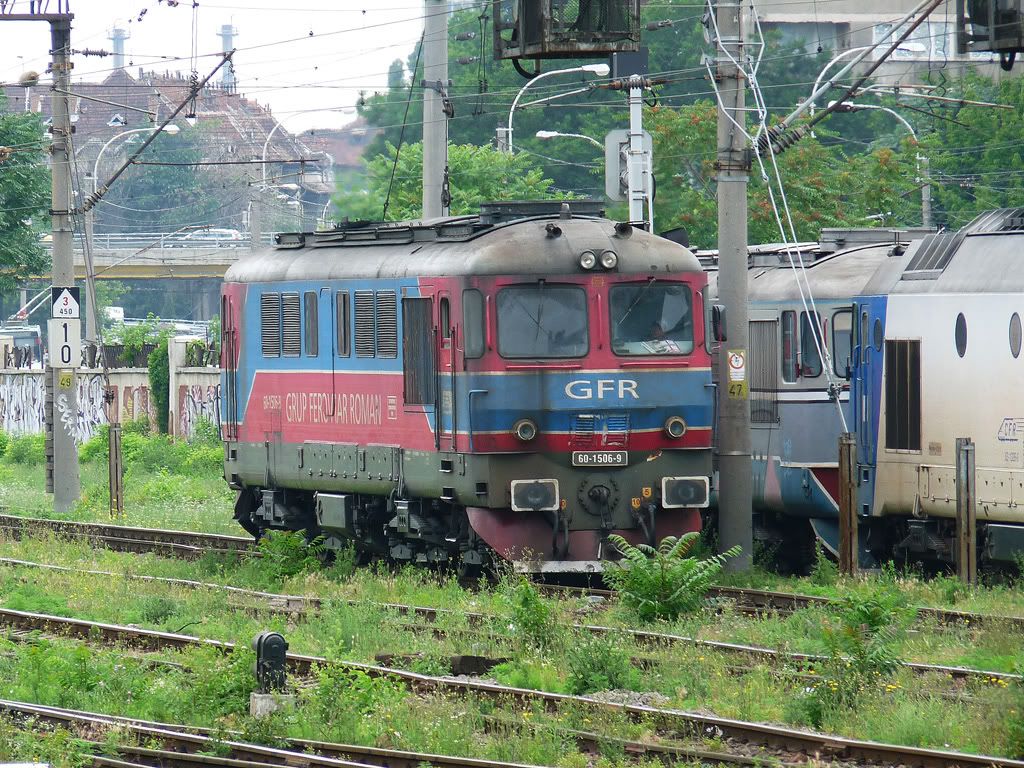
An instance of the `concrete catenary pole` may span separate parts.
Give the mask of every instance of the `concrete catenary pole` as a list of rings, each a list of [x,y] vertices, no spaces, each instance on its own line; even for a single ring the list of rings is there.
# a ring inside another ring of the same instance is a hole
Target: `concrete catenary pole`
[[[51,166],[52,174],[52,286],[57,287],[74,287],[73,238],[71,222],[71,153],[70,148],[71,126],[67,94],[70,90],[70,37],[71,23],[70,18],[51,20],[52,69],[53,73]],[[68,512],[80,496],[80,485],[77,448],[75,437],[78,417],[77,378],[73,373],[81,361],[73,360],[64,368],[53,368],[55,361],[49,360],[47,371],[53,395],[47,402],[48,431],[52,431],[53,469],[52,484],[55,512]]]
[[[643,78],[639,75],[632,75],[628,81],[629,129],[629,142],[627,156],[629,222],[637,224],[645,221],[644,209],[651,186],[649,179],[651,168],[643,144],[642,105],[643,93]],[[648,231],[653,231],[653,222],[649,222],[647,226]]]
[[[425,20],[423,44],[424,75],[423,104],[423,151],[422,184],[423,198],[422,215],[424,219],[448,215],[448,206],[442,202],[445,169],[447,165],[447,118],[443,109],[443,100],[439,88],[447,88],[448,72],[447,38],[448,34],[448,0],[425,0],[424,11]]]
[[[726,340],[721,343],[718,364],[718,393],[719,541],[722,551],[738,545],[742,551],[739,557],[729,561],[727,567],[738,571],[750,568],[752,551],[752,475],[748,373],[747,212],[747,190],[750,165],[750,153],[745,132],[744,93],[744,75],[739,66],[743,63],[746,10],[742,0],[717,0],[716,14],[718,37],[717,75],[720,98],[718,122],[717,182],[718,200],[719,296],[726,310]]]

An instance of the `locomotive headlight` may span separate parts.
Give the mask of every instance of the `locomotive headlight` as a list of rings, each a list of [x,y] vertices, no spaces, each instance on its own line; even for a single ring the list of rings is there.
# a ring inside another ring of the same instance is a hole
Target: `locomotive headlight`
[[[512,511],[553,511],[559,509],[559,485],[557,479],[537,479],[535,480],[519,480],[511,482]]]
[[[585,250],[580,254],[579,261],[581,267],[586,270],[593,269],[597,262],[597,256],[592,250]]]
[[[513,425],[513,432],[517,438],[523,442],[528,442],[534,439],[538,433],[538,427],[531,419],[521,419]]]
[[[600,262],[602,267],[607,270],[613,269],[617,266],[618,258],[616,252],[609,250],[605,250],[601,253]]]
[[[676,439],[682,438],[686,434],[687,426],[684,419],[677,416],[673,416],[666,420],[663,428],[665,433],[669,438]]]
[[[666,508],[706,508],[709,503],[709,481],[707,477],[662,477],[662,506]]]

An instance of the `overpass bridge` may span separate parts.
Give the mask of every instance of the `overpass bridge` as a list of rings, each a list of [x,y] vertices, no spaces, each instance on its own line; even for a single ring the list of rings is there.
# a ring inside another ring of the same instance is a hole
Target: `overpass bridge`
[[[97,234],[92,237],[92,249],[95,273],[98,279],[195,279],[210,278],[221,279],[229,267],[252,250],[249,240],[237,241],[195,243],[170,235],[141,233],[129,235],[115,235]],[[86,270],[83,238],[74,237],[74,262],[76,279],[86,279]],[[263,243],[269,246],[272,239],[268,234]]]

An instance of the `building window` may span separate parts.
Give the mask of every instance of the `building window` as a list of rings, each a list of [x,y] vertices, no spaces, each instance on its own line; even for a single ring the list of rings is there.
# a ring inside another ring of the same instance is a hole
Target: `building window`
[[[305,292],[304,296],[305,322],[305,341],[306,355],[312,357],[318,356],[318,294],[315,292]]]
[[[919,451],[921,447],[920,354],[920,341],[885,341],[885,347],[886,449]]]

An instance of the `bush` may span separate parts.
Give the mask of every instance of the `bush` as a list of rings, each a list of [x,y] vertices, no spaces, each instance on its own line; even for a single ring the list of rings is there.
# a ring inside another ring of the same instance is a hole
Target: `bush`
[[[511,588],[505,599],[510,612],[510,629],[514,635],[521,638],[535,648],[549,648],[556,642],[558,633],[552,608],[544,599],[534,585],[525,579],[519,579]]]
[[[5,460],[10,463],[26,465],[36,465],[45,463],[45,435],[40,434],[16,436],[10,439],[4,454]]]
[[[221,444],[219,429],[216,423],[209,419],[201,418],[193,426],[192,433],[188,441],[191,445],[210,446],[216,446],[220,448]]]
[[[623,604],[644,621],[659,619],[673,619],[682,614],[695,612],[704,606],[704,597],[710,584],[718,576],[727,558],[739,556],[740,548],[734,547],[721,554],[705,558],[687,557],[689,550],[697,542],[699,534],[691,531],[680,538],[670,537],[664,538],[657,549],[643,544],[634,547],[619,535],[609,535],[609,541],[623,555],[623,562],[615,564],[605,570],[603,579],[619,593]]]
[[[619,689],[634,689],[639,682],[639,674],[632,664],[629,654],[615,643],[611,636],[586,634],[575,638],[567,650],[568,674],[567,686],[570,693],[577,694],[585,694],[597,691]]]
[[[271,580],[281,580],[303,573],[313,572],[321,568],[321,557],[325,553],[322,536],[307,542],[303,531],[287,531],[267,530],[259,540],[258,549],[262,556],[262,565],[265,572]]]
[[[106,461],[109,453],[109,425],[103,424],[98,429],[95,434],[79,447],[79,458],[80,462]]]
[[[0,458],[3,457],[10,442],[11,438],[7,433],[0,431]]]
[[[819,539],[815,539],[815,558],[810,575],[810,579],[813,584],[820,586],[833,586],[837,584],[839,575],[838,570],[838,566],[826,555]]]
[[[165,334],[160,337],[155,349],[149,355],[148,362],[150,391],[156,413],[158,428],[161,433],[167,434],[168,430],[169,406],[170,395],[169,388],[169,336]]]

